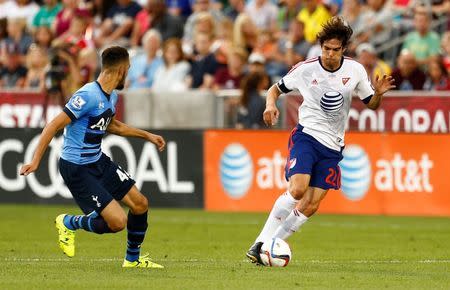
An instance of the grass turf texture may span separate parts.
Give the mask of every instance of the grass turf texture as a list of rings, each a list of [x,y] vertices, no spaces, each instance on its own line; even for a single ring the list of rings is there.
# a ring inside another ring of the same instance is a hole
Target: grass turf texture
[[[386,288],[409,289],[450,289],[450,218],[432,218],[317,215],[289,240],[293,253],[293,259],[287,268],[256,267],[244,258],[246,251],[265,221],[266,214],[240,213],[209,213],[198,210],[153,210],[150,214],[150,226],[142,252],[149,252],[154,261],[164,265],[166,269],[122,269],[121,264],[125,251],[126,231],[116,234],[99,235],[78,231],[76,239],[76,256],[71,259],[65,257],[58,247],[56,231],[53,222],[58,213],[81,213],[76,207],[0,205],[0,289],[96,289],[100,288],[117,289],[231,289],[332,288],[375,289]]]

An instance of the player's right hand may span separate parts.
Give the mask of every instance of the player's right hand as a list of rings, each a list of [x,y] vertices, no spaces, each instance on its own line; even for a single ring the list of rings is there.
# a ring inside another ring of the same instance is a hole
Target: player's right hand
[[[20,175],[22,175],[26,176],[31,173],[37,170],[37,166],[31,163],[22,165],[20,171]]]
[[[266,105],[266,108],[263,114],[263,119],[265,123],[268,127],[272,127],[273,126],[277,123],[279,115],[279,112],[276,106],[274,105]]]
[[[164,149],[166,145],[166,143],[163,137],[155,134],[150,134],[150,138],[149,141],[156,145],[159,151],[162,152]]]

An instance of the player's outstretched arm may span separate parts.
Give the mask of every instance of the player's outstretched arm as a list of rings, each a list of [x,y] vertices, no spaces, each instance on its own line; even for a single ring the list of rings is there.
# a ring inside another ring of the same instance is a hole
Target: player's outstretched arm
[[[119,121],[114,117],[113,118],[107,128],[107,132],[117,135],[127,137],[136,137],[141,138],[150,142],[157,146],[159,151],[163,151],[166,144],[164,138],[158,135],[139,129],[132,127],[124,123]]]
[[[281,93],[278,88],[276,84],[273,84],[269,89],[267,93],[266,102],[266,106],[265,110],[263,114],[263,119],[265,123],[268,127],[270,127],[276,124],[279,116],[279,112],[276,106],[276,102],[278,98]]]
[[[55,117],[52,121],[45,126],[41,134],[38,145],[34,153],[33,158],[31,162],[22,166],[20,170],[20,174],[25,176],[35,171],[38,167],[40,163],[41,159],[45,152],[49,144],[59,130],[63,129],[67,125],[71,122],[70,118],[65,112],[61,112],[60,114]]]
[[[367,107],[373,110],[377,110],[380,105],[384,94],[391,89],[395,88],[394,81],[395,81],[392,76],[382,75],[384,76],[380,78],[376,75],[376,79],[373,85],[375,93],[368,104],[367,103]]]

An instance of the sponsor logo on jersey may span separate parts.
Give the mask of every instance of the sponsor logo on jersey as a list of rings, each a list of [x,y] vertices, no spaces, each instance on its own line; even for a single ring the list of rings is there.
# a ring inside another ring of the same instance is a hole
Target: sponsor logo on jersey
[[[323,95],[320,102],[320,107],[321,105],[322,110],[328,113],[333,113],[339,111],[342,106],[343,106],[344,100],[343,96],[340,92],[332,91],[333,92],[328,92]]]
[[[247,192],[252,184],[253,178],[253,164],[252,159],[247,149],[239,143],[232,143],[225,148],[221,156],[220,163],[220,177],[222,185],[225,191],[231,198],[236,199],[242,198]]]
[[[80,96],[75,96],[71,103],[72,106],[76,109],[81,110],[82,108],[86,103],[86,101],[84,101],[84,99]]]

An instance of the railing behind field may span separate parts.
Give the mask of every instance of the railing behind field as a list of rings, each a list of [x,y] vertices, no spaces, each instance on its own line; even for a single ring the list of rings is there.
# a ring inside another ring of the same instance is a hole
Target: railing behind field
[[[180,92],[154,93],[147,89],[122,90],[117,109],[117,118],[133,126],[143,128],[166,129],[186,129],[235,128],[236,122],[236,116],[240,94],[240,90],[205,91],[195,90]],[[419,91],[394,91],[388,93],[383,100],[382,107],[376,111],[368,110],[358,98],[353,99],[349,115],[348,127],[349,131],[368,132],[450,133],[450,91],[439,92]],[[61,111],[61,106],[45,100],[44,96],[32,91],[0,91],[0,127],[12,128],[23,127],[41,127]],[[301,97],[297,92],[281,96],[278,105],[281,115],[275,129],[291,129],[298,122],[298,108],[302,101]]]

